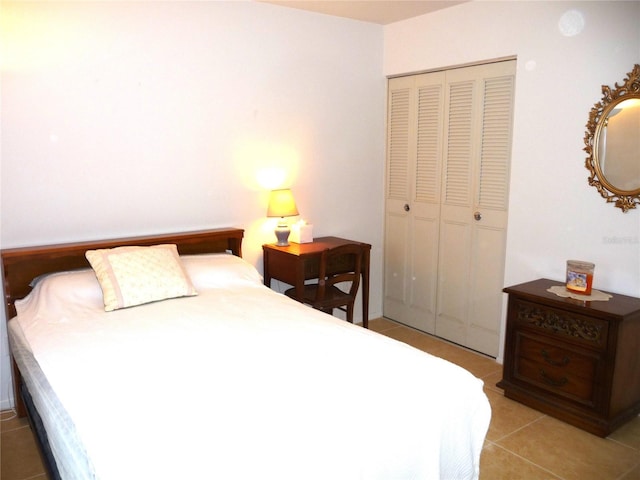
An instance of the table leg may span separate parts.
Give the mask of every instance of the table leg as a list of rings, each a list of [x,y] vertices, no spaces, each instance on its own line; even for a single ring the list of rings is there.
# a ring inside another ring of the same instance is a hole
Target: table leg
[[[362,302],[363,300],[362,313],[363,327],[368,329],[368,324],[369,294],[369,280],[370,258],[370,253],[369,248],[365,248],[363,256],[362,283]]]

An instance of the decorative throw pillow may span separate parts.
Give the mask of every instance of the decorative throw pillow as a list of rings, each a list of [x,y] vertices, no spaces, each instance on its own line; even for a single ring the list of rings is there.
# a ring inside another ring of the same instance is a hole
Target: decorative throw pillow
[[[165,244],[146,247],[118,247],[110,249],[88,250],[85,255],[95,272],[102,289],[105,311],[112,311],[118,309],[171,298],[197,295],[197,292],[181,264],[176,245]]]

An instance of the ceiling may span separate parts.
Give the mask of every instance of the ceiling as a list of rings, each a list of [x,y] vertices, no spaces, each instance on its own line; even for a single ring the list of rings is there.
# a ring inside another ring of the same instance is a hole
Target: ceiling
[[[321,13],[384,25],[414,17],[463,3],[470,0],[257,0],[262,2]]]

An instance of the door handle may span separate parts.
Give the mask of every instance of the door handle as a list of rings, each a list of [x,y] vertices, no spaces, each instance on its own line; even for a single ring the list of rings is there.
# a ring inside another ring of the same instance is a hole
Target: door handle
[[[474,218],[476,221],[480,221],[482,217],[481,213],[478,211],[477,210],[474,214]]]
[[[410,207],[409,204],[405,204],[404,207],[403,206],[405,212],[409,212],[410,211]]]

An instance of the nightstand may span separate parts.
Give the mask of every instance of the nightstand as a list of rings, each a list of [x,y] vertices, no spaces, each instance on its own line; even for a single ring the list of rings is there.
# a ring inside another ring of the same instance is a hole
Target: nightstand
[[[625,422],[640,414],[640,299],[615,293],[608,301],[582,301],[560,297],[546,290],[563,283],[542,279],[503,289],[509,294],[505,344],[503,379],[498,384],[506,396],[604,438]]]

